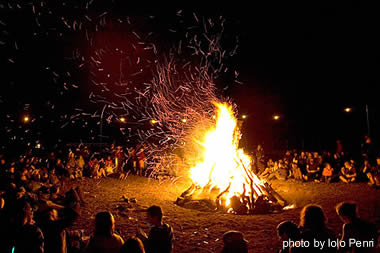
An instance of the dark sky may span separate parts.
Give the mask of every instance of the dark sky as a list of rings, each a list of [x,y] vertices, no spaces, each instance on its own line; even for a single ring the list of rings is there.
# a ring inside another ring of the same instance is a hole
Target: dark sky
[[[171,25],[172,18],[180,9],[185,13],[195,13],[199,16],[212,17],[225,16],[231,36],[239,36],[239,47],[237,56],[230,63],[239,73],[239,78],[244,84],[231,84],[226,92],[238,104],[239,112],[249,115],[244,126],[245,145],[252,147],[258,143],[263,143],[265,148],[269,149],[289,147],[301,147],[311,149],[332,148],[337,138],[344,139],[343,143],[357,147],[367,130],[365,106],[368,103],[371,132],[375,139],[380,137],[375,130],[379,125],[379,104],[377,90],[379,83],[379,16],[374,7],[363,3],[354,4],[343,1],[326,3],[306,1],[290,3],[286,0],[279,3],[263,1],[241,4],[230,2],[217,4],[210,6],[195,5],[188,7],[165,6],[159,3],[138,8],[130,6],[129,1],[110,2],[95,5],[100,11],[103,7],[115,15],[144,17],[157,16],[159,21],[156,27],[164,30]],[[49,51],[44,53],[45,44],[30,39],[34,29],[28,22],[29,12],[13,15],[6,5],[2,5],[1,11],[6,14],[0,25],[4,29],[0,40],[4,42],[13,38],[18,42],[18,55],[14,55],[6,45],[1,45],[2,59],[1,63],[5,71],[1,99],[8,102],[2,104],[2,112],[20,107],[26,103],[37,103],[40,107],[50,101],[65,107],[68,100],[73,102],[83,96],[77,93],[68,97],[49,92],[55,86],[46,87],[44,79],[48,74],[41,74],[40,69],[46,66],[62,68],[67,43],[73,43],[68,39],[56,40],[47,38],[43,40],[49,47]],[[353,107],[353,112],[349,114],[342,112],[345,106]],[[271,119],[274,114],[278,114],[282,117],[277,123]],[[16,61],[16,69],[10,61]]]

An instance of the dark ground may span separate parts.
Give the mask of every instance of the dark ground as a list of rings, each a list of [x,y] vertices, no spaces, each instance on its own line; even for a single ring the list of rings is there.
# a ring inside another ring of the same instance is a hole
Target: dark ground
[[[147,233],[149,229],[145,222],[145,214],[142,210],[154,204],[163,207],[165,221],[173,226],[175,234],[174,252],[219,252],[222,247],[222,234],[229,230],[237,230],[242,231],[249,242],[249,252],[274,252],[280,247],[276,234],[276,225],[285,220],[291,220],[295,223],[299,223],[299,213],[303,206],[309,203],[316,203],[322,206],[328,218],[329,227],[339,234],[342,224],[334,209],[337,203],[347,200],[353,200],[358,203],[361,217],[376,222],[380,229],[380,190],[373,189],[364,183],[357,183],[349,185],[341,183],[328,184],[320,183],[304,183],[288,181],[284,182],[274,181],[272,185],[286,200],[295,204],[297,208],[277,214],[255,215],[234,215],[221,213],[205,212],[183,208],[173,203],[180,194],[189,186],[189,182],[183,178],[176,181],[157,182],[159,181],[135,176],[131,176],[126,180],[120,180],[112,178],[100,179],[86,179],[73,183],[80,185],[84,193],[84,197],[87,204],[83,209],[81,220],[75,224],[74,228],[85,229],[86,234],[90,234],[94,226],[94,218],[97,212],[108,210],[114,214],[116,222],[116,228],[123,237],[133,236],[139,226]],[[128,198],[136,198],[137,203],[128,204],[122,200],[123,194]]]

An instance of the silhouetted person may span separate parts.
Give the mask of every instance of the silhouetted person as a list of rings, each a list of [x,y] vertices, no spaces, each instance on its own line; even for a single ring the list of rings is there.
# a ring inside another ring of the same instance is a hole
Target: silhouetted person
[[[14,253],[44,253],[44,237],[42,232],[39,227],[35,225],[33,218],[33,210],[31,206],[27,201],[20,199],[17,204],[17,205],[14,223],[12,227],[9,227],[12,240],[11,241],[12,248]]]
[[[170,253],[172,250],[173,230],[171,226],[165,223],[163,223],[162,218],[163,215],[161,207],[157,206],[152,206],[147,209],[147,220],[152,226],[148,236],[147,236],[141,231],[138,232],[137,236],[143,241],[146,253]]]
[[[289,253],[290,248],[290,244],[288,247],[284,247],[284,242],[288,242],[293,241],[291,242],[296,242],[300,240],[300,232],[296,224],[290,221],[285,221],[280,223],[277,227],[277,233],[280,240],[283,244],[283,246],[281,250],[279,250],[279,253]]]
[[[243,234],[241,232],[237,231],[227,231],[223,236],[223,241],[224,245],[222,250],[221,253],[248,253],[247,242],[244,238]]]
[[[135,237],[130,237],[132,238],[127,239],[123,246],[121,247],[120,252],[121,253],[145,253],[144,245],[143,244],[141,240]]]
[[[119,253],[121,248],[125,241],[118,235],[114,233],[115,225],[115,221],[113,215],[109,212],[99,212],[95,218],[95,230],[94,234],[90,239],[89,243],[87,247],[87,253]]]
[[[332,241],[336,238],[334,234],[326,225],[326,218],[324,213],[321,207],[314,204],[310,204],[305,206],[302,210],[300,214],[300,221],[299,228],[301,232],[301,239],[310,243],[310,247],[306,247],[298,248],[296,252],[336,252],[336,248],[331,247],[327,247],[328,240]],[[322,249],[318,248],[314,248],[314,242],[315,240],[320,242],[324,242],[324,246]]]
[[[355,203],[345,202],[340,202],[336,207],[336,211],[339,216],[344,223],[342,229],[342,234],[341,241],[345,242],[346,247],[340,249],[344,252],[376,252],[375,248],[377,244],[378,235],[377,230],[375,224],[370,223],[359,218],[357,214],[357,206]],[[359,246],[361,247],[356,247],[356,243],[352,243],[355,241],[362,242],[368,241],[369,242],[373,241],[373,246],[365,247],[365,244]]]

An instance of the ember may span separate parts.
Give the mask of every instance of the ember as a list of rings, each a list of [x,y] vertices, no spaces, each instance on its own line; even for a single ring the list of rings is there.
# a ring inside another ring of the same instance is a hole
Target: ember
[[[190,169],[190,177],[194,183],[176,200],[177,205],[186,206],[190,202],[199,203],[199,201],[205,201],[212,204],[215,209],[237,214],[265,213],[279,211],[285,208],[286,202],[266,183],[262,181],[252,172],[251,167],[252,160],[243,150],[238,148],[239,141],[241,136],[234,113],[231,106],[225,103],[215,103],[217,110],[217,117],[215,127],[208,132],[205,136],[205,140],[200,143],[204,149],[202,161],[199,161],[196,166]]]

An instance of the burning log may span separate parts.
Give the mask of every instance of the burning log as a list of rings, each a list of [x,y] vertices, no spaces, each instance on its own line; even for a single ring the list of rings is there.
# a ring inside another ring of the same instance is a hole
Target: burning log
[[[273,189],[269,184],[263,182],[255,175],[251,169],[251,158],[245,154],[243,150],[238,148],[238,143],[240,135],[234,115],[231,107],[224,104],[215,104],[218,108],[218,116],[215,129],[213,129],[206,135],[205,142],[201,144],[205,149],[203,160],[194,167],[190,169],[190,176],[193,182],[191,186],[181,194],[175,203],[181,206],[185,206],[190,202],[199,203],[199,201],[205,201],[215,207],[216,210],[237,214],[245,214],[268,213],[282,210],[286,206],[286,201],[277,193]]]

